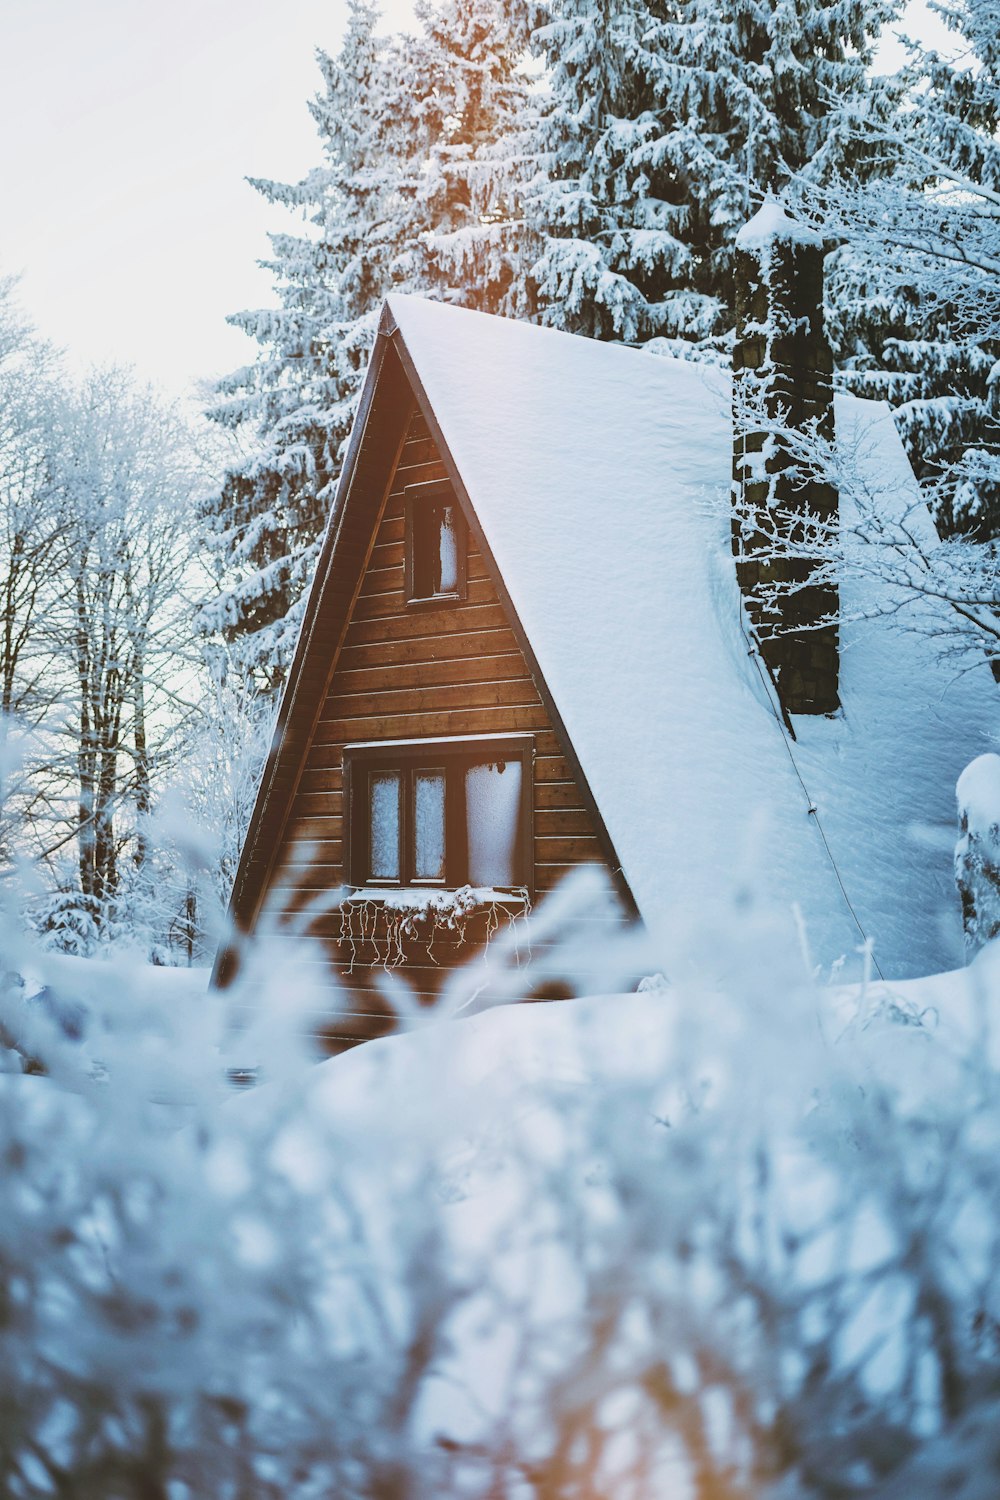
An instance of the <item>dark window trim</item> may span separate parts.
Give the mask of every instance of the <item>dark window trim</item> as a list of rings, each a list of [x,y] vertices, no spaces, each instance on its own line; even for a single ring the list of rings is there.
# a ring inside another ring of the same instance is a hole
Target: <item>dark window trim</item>
[[[450,481],[446,479],[417,483],[406,486],[404,492],[405,539],[404,554],[405,596],[408,607],[416,608],[439,607],[442,602],[463,601],[467,598],[467,563],[468,531],[463,512]],[[455,589],[426,596],[416,594],[414,584],[415,539],[417,527],[417,513],[423,502],[445,497],[452,502],[455,520],[456,558],[456,584]]]
[[[534,735],[527,733],[474,736],[438,737],[422,740],[364,742],[343,747],[346,883],[358,889],[456,889],[468,883],[465,866],[467,843],[466,812],[460,777],[447,771],[489,761],[492,752],[496,759],[519,759],[522,765],[516,860],[525,878],[508,888],[534,895],[533,791]],[[367,814],[367,773],[371,770],[399,770],[404,779],[404,809],[411,805],[406,792],[416,770],[445,770],[446,779],[446,835],[445,876],[441,879],[416,879],[409,874],[413,861],[412,836],[408,814],[404,811],[401,827],[400,879],[368,878],[370,826]]]

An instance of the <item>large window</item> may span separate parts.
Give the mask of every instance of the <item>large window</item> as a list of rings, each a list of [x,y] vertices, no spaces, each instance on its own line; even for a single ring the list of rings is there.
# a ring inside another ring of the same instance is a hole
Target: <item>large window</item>
[[[405,578],[407,602],[412,605],[439,604],[443,601],[464,599],[466,594],[466,565],[467,537],[464,520],[449,482],[434,482],[406,486],[405,494]]]
[[[364,744],[344,748],[346,806],[348,814],[347,879],[354,886],[421,886],[455,888],[465,885],[500,889],[531,888],[532,737],[527,735]]]

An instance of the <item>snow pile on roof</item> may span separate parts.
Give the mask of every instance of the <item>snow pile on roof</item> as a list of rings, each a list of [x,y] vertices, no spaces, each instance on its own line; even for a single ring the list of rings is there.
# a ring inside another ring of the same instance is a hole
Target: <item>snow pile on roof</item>
[[[952,875],[955,780],[970,758],[988,748],[1000,705],[987,667],[956,675],[937,660],[932,643],[881,618],[842,629],[842,717],[796,720],[798,742],[792,745],[775,716],[744,638],[730,539],[730,381],[721,371],[407,297],[389,303],[599,807],[646,923],[697,915],[744,881],[767,902],[800,906],[814,959],[830,965],[871,939],[883,974],[903,977],[952,967],[962,961],[961,926]],[[886,405],[837,398],[838,433],[875,491],[902,508],[920,498]],[[868,602],[847,579],[842,600],[849,615]]]

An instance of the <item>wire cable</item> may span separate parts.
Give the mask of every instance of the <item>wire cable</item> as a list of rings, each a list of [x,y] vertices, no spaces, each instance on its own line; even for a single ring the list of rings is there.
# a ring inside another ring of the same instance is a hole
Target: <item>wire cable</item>
[[[807,815],[812,817],[819,834],[849,912],[861,936],[865,949],[880,980],[884,983],[885,978],[874,952],[873,945],[866,932],[851,900],[822,823],[817,805],[810,793],[794,755],[791,741],[795,739],[793,727],[788,723],[774,677],[763,660],[758,642],[745,625],[742,606],[740,610],[740,628],[747,646],[747,652],[754,660],[770,707],[795,774],[807,801]]]

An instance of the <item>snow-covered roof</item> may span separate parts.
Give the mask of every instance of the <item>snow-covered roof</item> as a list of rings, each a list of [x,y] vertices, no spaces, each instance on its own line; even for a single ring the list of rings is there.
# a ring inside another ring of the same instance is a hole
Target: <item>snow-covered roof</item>
[[[766,899],[800,907],[813,956],[826,965],[858,951],[865,933],[887,977],[928,973],[962,961],[961,927],[951,868],[956,778],[972,757],[991,747],[1000,699],[987,666],[959,674],[938,660],[932,642],[885,617],[843,626],[840,717],[796,719],[794,744],[779,723],[744,638],[730,540],[731,437],[729,376],[718,370],[412,298],[393,296],[388,303],[598,805],[639,909],[649,925],[704,911],[746,876]],[[912,505],[916,485],[886,406],[837,398],[838,435],[888,504]],[[841,593],[848,616],[858,607],[857,584],[847,579]]]

